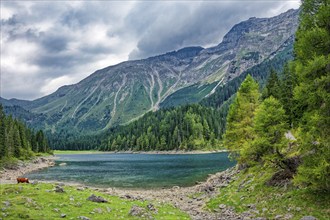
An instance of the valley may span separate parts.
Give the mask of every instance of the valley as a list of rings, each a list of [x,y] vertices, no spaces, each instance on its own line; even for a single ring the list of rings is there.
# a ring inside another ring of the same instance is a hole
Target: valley
[[[133,59],[147,53],[149,48],[165,44],[157,40],[169,37],[147,22],[124,30],[128,33],[148,26],[137,40],[136,48],[132,50],[127,61],[100,69],[77,83],[60,87],[55,92],[32,101],[0,98],[0,186],[1,219],[43,219],[48,218],[95,219],[272,219],[322,220],[330,218],[330,124],[330,98],[329,94],[330,74],[330,5],[328,0],[303,0],[297,9],[292,9],[272,17],[262,18],[252,17],[233,26],[215,46],[191,46],[143,59]],[[44,48],[43,52],[61,55],[61,51],[72,52],[72,46],[67,39],[60,39],[55,46],[41,40],[44,33],[35,34],[30,28],[27,34],[22,36],[30,41],[37,39],[50,48]],[[120,40],[113,29],[104,30],[99,26],[96,32],[97,40],[108,39],[96,48],[85,48],[81,51],[96,51],[117,48],[103,46],[115,42],[117,47]],[[55,23],[67,31],[84,26],[79,19],[79,13],[75,12]],[[143,6],[143,13],[148,14],[150,8],[139,2],[133,2],[126,18],[118,19],[120,25],[142,20],[144,16],[129,17],[130,13],[137,15],[135,6]],[[17,25],[15,16],[2,22],[6,28]],[[8,39],[14,40],[23,35],[10,35],[20,28],[8,31]],[[69,5],[78,12],[86,2]],[[189,2],[189,9],[201,9],[202,5],[193,5],[200,2]],[[98,23],[102,17],[98,15],[85,18]],[[185,30],[187,41],[190,25],[176,27]],[[174,28],[169,38],[174,40],[178,37]],[[159,38],[150,39],[155,30]],[[223,2],[206,2],[214,6]],[[71,59],[62,66],[74,63]],[[270,15],[280,7],[273,7]],[[92,47],[82,40],[84,47]],[[55,153],[60,153],[54,158],[48,158]],[[56,56],[50,66],[56,64]],[[171,18],[173,10],[166,17]],[[211,21],[203,26],[212,25]],[[282,5],[288,2],[277,2]]]

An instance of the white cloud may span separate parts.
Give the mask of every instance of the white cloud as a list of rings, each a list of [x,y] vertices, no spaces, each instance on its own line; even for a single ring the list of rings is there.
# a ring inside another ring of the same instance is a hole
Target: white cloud
[[[192,45],[208,47],[219,43],[226,32],[235,24],[252,16],[261,17],[270,17],[290,9],[299,7],[300,1],[295,1],[165,1],[147,2],[139,1],[41,1],[1,1],[1,69],[2,87],[0,95],[6,98],[12,98],[33,99],[53,92],[60,86],[78,82],[96,70],[111,65],[133,58],[138,59],[163,53]]]

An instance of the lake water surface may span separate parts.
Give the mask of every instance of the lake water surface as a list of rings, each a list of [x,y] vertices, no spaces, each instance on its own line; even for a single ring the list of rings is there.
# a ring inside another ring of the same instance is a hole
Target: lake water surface
[[[226,169],[235,165],[235,162],[228,160],[228,153],[213,153],[209,154],[176,154],[172,155],[152,154],[83,154],[57,155],[56,166],[28,174],[27,177],[33,180],[62,181],[65,182],[76,182],[91,186],[106,187],[137,188],[157,188],[177,186],[189,186],[194,185],[196,181],[202,181],[206,179],[208,174],[212,174]],[[68,164],[64,166],[59,166],[60,162]]]

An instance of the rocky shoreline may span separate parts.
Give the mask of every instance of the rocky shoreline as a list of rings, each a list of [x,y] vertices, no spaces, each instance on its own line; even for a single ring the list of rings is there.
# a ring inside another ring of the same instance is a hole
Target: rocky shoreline
[[[167,189],[132,189],[110,188],[102,188],[88,187],[84,185],[75,183],[60,183],[62,185],[67,185],[76,186],[79,191],[88,188],[111,195],[112,195],[131,200],[150,200],[161,203],[169,203],[189,214],[192,219],[247,219],[253,216],[249,213],[237,214],[232,207],[226,206],[223,205],[213,212],[207,210],[206,206],[206,202],[210,199],[219,194],[219,189],[227,186],[232,181],[236,179],[239,172],[235,167],[209,176],[209,178],[204,182],[197,183],[195,186],[189,187],[181,187],[177,186]],[[27,173],[49,167],[55,165],[55,157],[51,156],[49,157],[40,157],[28,162],[19,162],[16,166],[11,169],[4,169],[0,171],[0,184],[11,184],[16,183],[16,178],[22,176]]]
[[[101,189],[93,188],[96,190],[113,195],[119,196],[123,198],[134,200],[153,200],[162,203],[169,203],[189,214],[192,219],[204,220],[205,219],[242,219],[249,217],[249,213],[242,215],[236,213],[232,207],[222,207],[214,212],[208,211],[206,207],[206,202],[210,199],[219,194],[219,189],[226,186],[235,179],[239,171],[235,167],[224,171],[209,176],[209,177],[206,181],[191,187],[183,187],[175,186],[169,189],[144,190],[132,189],[121,189],[115,188]]]
[[[16,180],[19,177],[23,177],[24,174],[35,171],[50,167],[55,165],[55,161],[54,163],[55,157],[53,156],[48,156],[46,157],[38,157],[30,161],[20,161],[16,164],[13,166],[9,168],[2,168],[0,171],[0,184],[8,184],[17,183]]]

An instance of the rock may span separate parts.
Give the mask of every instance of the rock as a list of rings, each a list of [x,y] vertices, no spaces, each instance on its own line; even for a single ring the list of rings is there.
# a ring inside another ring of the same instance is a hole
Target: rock
[[[289,213],[287,213],[284,217],[284,219],[292,219],[293,218],[293,214]]]
[[[313,216],[304,216],[299,220],[316,220],[318,219]]]
[[[3,204],[7,207],[11,206],[11,203],[8,201],[4,201]]]
[[[247,205],[246,206],[246,207],[252,209],[256,209],[256,205],[254,204],[249,204]]]
[[[92,211],[95,213],[99,213],[99,214],[103,213],[103,210],[100,208],[96,208]]]
[[[61,211],[57,208],[54,208],[53,211],[57,212]]]
[[[180,187],[178,186],[173,186],[172,189],[180,189]]]
[[[86,199],[93,202],[102,203],[107,203],[108,201],[104,199],[104,198],[100,196],[95,196],[93,193],[91,196]]]
[[[77,190],[80,191],[84,191],[86,189],[83,187],[77,187]]]
[[[299,208],[298,206],[296,209],[297,212],[300,212],[301,210],[300,206]]]
[[[283,215],[276,215],[274,219],[282,219],[283,217]]]
[[[54,190],[55,192],[60,193],[64,193],[64,189],[60,186],[57,185]]]
[[[133,205],[130,210],[129,213],[129,215],[134,216],[141,216],[145,214],[146,213],[144,208],[140,207],[136,205]]]
[[[38,181],[34,181],[30,183],[33,185],[37,185],[38,183]]]
[[[152,211],[157,212],[157,210],[154,206],[154,205],[150,203],[150,204],[147,205],[148,210]]]
[[[112,211],[113,210],[109,207],[106,207],[108,213]]]
[[[60,217],[63,218],[67,217],[66,216],[66,214],[62,213]]]
[[[80,216],[76,218],[79,218],[77,219],[84,220],[89,220],[91,219],[85,216]]]
[[[263,212],[265,212],[269,210],[267,208],[263,208],[262,211]]]
[[[219,207],[221,209],[225,209],[226,207],[226,205],[224,204],[220,204]]]
[[[68,164],[66,163],[60,163],[59,166],[66,166]]]

